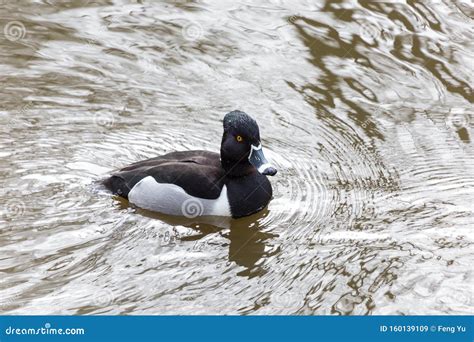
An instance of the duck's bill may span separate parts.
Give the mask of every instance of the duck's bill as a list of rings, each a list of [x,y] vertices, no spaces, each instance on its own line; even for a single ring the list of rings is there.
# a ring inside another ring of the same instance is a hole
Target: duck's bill
[[[250,162],[261,174],[266,175],[272,176],[276,174],[277,170],[267,161],[263,153],[262,146],[260,143],[258,146],[251,145],[251,151],[249,156],[249,160]]]

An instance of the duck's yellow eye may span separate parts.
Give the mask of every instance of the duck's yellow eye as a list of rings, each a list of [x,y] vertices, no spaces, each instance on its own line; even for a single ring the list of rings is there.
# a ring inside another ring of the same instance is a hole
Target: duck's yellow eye
[[[238,142],[242,142],[243,141],[243,137],[239,135],[238,136],[237,134],[236,139]]]

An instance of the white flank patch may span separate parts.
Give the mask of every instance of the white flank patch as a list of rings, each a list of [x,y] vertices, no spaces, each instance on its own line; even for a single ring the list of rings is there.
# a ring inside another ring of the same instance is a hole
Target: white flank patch
[[[133,187],[128,196],[129,202],[141,208],[162,213],[171,215],[191,217],[202,216],[231,216],[230,207],[227,196],[227,188],[224,186],[218,199],[204,199],[192,196],[187,193],[180,187],[174,184],[166,183],[158,183],[153,177],[149,176],[144,178]]]

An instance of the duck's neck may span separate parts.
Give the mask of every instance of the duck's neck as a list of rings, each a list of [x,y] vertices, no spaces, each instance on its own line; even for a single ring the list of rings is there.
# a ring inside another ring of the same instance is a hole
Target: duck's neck
[[[227,176],[234,177],[242,177],[250,174],[254,172],[255,168],[251,165],[247,159],[240,161],[231,160],[224,158],[221,155],[221,164]]]

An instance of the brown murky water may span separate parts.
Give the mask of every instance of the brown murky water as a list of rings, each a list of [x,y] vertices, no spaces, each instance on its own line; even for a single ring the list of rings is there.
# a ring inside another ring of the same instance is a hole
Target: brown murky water
[[[473,112],[474,9],[472,1],[342,2],[243,2],[65,1],[48,0],[25,2],[2,0],[0,4],[0,313],[7,314],[473,314],[473,202],[474,170],[472,140]],[[244,110],[258,119],[268,159],[278,166],[279,174],[271,179],[275,196],[266,211],[244,219],[204,222],[165,217],[132,208],[99,189],[95,182],[112,169],[174,150],[201,149],[219,151],[223,114],[234,109]]]

